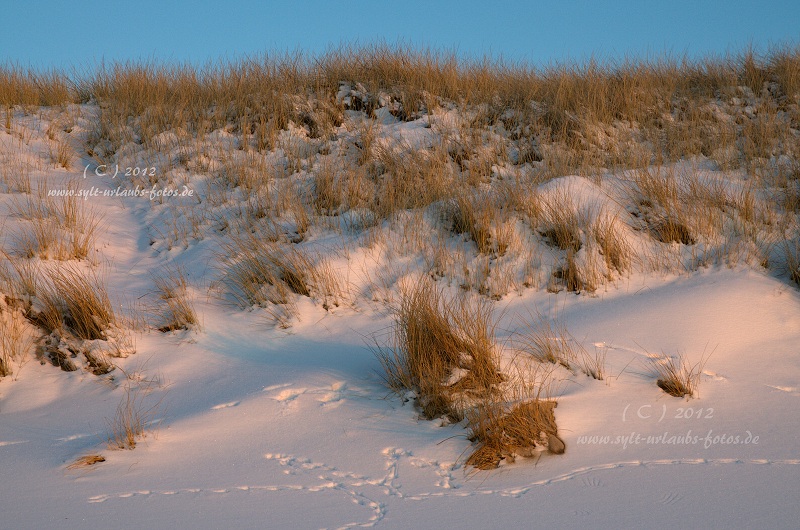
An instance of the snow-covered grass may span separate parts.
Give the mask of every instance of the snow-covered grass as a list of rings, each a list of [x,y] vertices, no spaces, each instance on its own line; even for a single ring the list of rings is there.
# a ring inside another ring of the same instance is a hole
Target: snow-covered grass
[[[796,49],[689,63],[668,62],[554,67],[543,71],[491,63],[461,64],[443,55],[377,47],[334,51],[313,61],[299,56],[274,57],[196,70],[188,66],[112,65],[85,79],[0,68],[0,249],[0,453],[5,525],[30,528],[68,517],[67,526],[105,527],[110,516],[148,527],[179,519],[184,525],[263,527],[265,505],[275,526],[324,527],[520,526],[535,501],[537,524],[570,527],[586,522],[651,527],[667,524],[791,526],[799,513],[790,492],[799,487],[798,424],[790,414],[800,391],[796,344],[800,338],[799,247],[800,89]]]

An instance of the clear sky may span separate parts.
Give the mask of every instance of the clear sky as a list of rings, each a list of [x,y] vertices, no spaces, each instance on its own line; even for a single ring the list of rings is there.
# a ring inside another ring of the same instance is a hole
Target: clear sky
[[[0,9],[0,62],[38,67],[88,67],[106,61],[149,60],[198,63],[257,55],[265,52],[302,50],[313,54],[343,43],[369,44],[381,40],[449,51],[468,57],[498,57],[538,65],[574,60],[670,55],[691,57],[740,51],[750,45],[763,52],[773,45],[800,45],[800,0],[742,0],[714,1],[706,0],[530,1],[518,0],[495,3],[483,1],[336,1],[225,1],[85,0],[3,0]]]

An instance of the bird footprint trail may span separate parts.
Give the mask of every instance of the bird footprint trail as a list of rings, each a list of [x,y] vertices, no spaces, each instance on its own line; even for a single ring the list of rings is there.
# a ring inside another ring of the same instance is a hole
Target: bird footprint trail
[[[100,503],[113,500],[144,498],[156,495],[166,496],[187,494],[224,495],[286,492],[305,493],[329,492],[341,494],[342,498],[371,511],[371,516],[364,520],[348,523],[338,528],[366,527],[374,526],[387,516],[390,502],[396,509],[399,502],[449,497],[466,497],[492,495],[519,498],[536,489],[580,478],[583,485],[590,487],[602,487],[604,482],[590,474],[597,472],[640,467],[703,465],[745,465],[800,466],[800,459],[771,460],[767,459],[693,459],[637,460],[607,463],[577,468],[566,473],[531,482],[527,485],[505,488],[467,487],[468,474],[455,472],[462,467],[457,462],[441,462],[416,456],[410,451],[400,448],[388,447],[381,452],[384,458],[384,474],[375,477],[341,469],[328,464],[299,456],[277,453],[266,453],[263,458],[278,464],[283,470],[284,475],[298,478],[297,483],[289,484],[241,485],[211,488],[188,488],[158,491],[142,490],[113,494],[100,494],[89,498],[88,503]],[[426,491],[407,491],[409,486],[403,484],[403,477],[413,471],[429,472],[433,489]],[[679,492],[667,492],[659,500],[660,504],[671,505],[680,502],[683,498]]]

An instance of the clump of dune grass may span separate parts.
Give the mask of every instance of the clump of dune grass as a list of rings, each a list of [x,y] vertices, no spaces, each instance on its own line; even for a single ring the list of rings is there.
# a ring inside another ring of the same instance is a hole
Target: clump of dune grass
[[[450,230],[457,234],[465,234],[474,242],[477,248],[478,254],[494,258],[501,258],[515,246],[517,241],[513,220],[499,198],[494,194],[481,191],[461,191],[456,194],[455,198],[445,202],[442,209],[442,214]]]
[[[389,347],[377,349],[376,353],[384,369],[384,376],[390,388],[400,393],[411,391],[424,417],[428,419],[443,417],[453,421],[461,421],[468,402],[491,393],[494,387],[504,379],[499,370],[490,306],[476,297],[449,297],[426,276],[402,288],[399,304],[395,311],[395,321]]]
[[[55,146],[50,148],[50,155],[52,163],[57,167],[68,169],[71,167],[73,158],[75,153],[69,142],[63,139],[54,139]]]
[[[375,178],[377,184],[374,201],[374,209],[380,219],[389,219],[396,213],[402,210],[423,208],[450,195],[452,190],[453,176],[447,153],[441,145],[434,145],[427,149],[419,149],[409,145],[401,144],[381,147],[377,149],[376,158],[380,164],[379,174]]]
[[[23,313],[16,304],[8,305],[5,300],[5,295],[0,294],[0,378],[11,375],[14,370],[14,364],[21,364],[27,355],[32,352],[34,345],[34,337],[30,330]]]
[[[444,212],[451,222],[452,230],[457,234],[468,234],[471,240],[475,243],[479,254],[490,254],[493,250],[493,241],[491,225],[494,215],[489,207],[483,207],[488,199],[488,195],[472,196],[462,193],[457,196],[455,200],[448,204],[449,208]]]
[[[156,328],[162,332],[167,332],[179,330],[197,329],[200,324],[190,293],[186,271],[178,266],[178,268],[168,269],[162,274],[154,277],[153,281],[158,292],[158,296],[166,307],[161,310],[161,321]]]
[[[318,165],[314,173],[313,190],[313,197],[312,202],[315,212],[319,215],[338,213],[344,201],[343,200],[341,186],[343,180],[337,173],[336,169],[332,163],[327,160]]]
[[[482,402],[470,410],[467,415],[470,432],[469,439],[478,446],[465,460],[465,464],[481,470],[495,469],[504,460],[509,463],[513,463],[516,457],[533,457],[539,452],[546,450],[554,454],[564,454],[565,444],[558,435],[555,417],[553,411],[557,404],[555,401],[533,400],[518,403],[510,407],[497,402]]]
[[[96,272],[71,264],[64,264],[49,269],[43,272],[43,282],[37,293],[41,306],[38,310],[35,319],[48,332],[59,330],[67,330],[80,340],[107,340],[107,330],[117,325],[117,318],[102,279]]]
[[[47,354],[53,364],[66,371],[75,371],[81,366],[77,363],[85,360],[84,368],[98,376],[116,369],[110,357],[123,357],[135,351],[127,332],[121,327],[121,323],[111,304],[103,279],[98,272],[72,264],[57,263],[52,267],[42,268],[38,273],[36,295],[27,313],[29,320],[41,328],[45,335],[43,342],[43,352]]]
[[[568,248],[564,261],[559,265],[555,267],[552,274],[553,282],[548,286],[548,290],[552,292],[559,292],[563,287],[568,291],[577,293],[584,292],[590,293],[595,291],[601,279],[592,253],[584,251],[577,253]],[[579,257],[584,258],[579,262]]]
[[[234,234],[223,244],[225,267],[222,273],[221,282],[238,306],[244,309],[258,307],[266,309],[276,322],[284,327],[289,326],[291,320],[297,313],[297,297],[308,297],[321,304],[324,309],[329,310],[340,305],[347,298],[348,282],[335,271],[330,259],[320,253],[309,252],[293,244],[281,240],[281,235],[264,238],[252,233]]]
[[[32,192],[31,173],[31,164],[15,153],[4,153],[0,148],[0,183],[2,183],[6,192],[11,193],[29,194]]]
[[[290,292],[305,296],[311,294],[308,281],[311,265],[307,258],[293,247],[279,241],[253,234],[246,233],[241,235],[233,235],[229,241],[224,242],[225,254],[231,258],[231,263],[225,274],[225,283],[229,286],[236,301],[244,308],[265,303],[287,303],[286,298]]]
[[[635,187],[632,191],[631,199],[637,207],[636,215],[644,221],[646,228],[655,240],[664,243],[681,243],[685,245],[691,245],[695,243],[695,238],[687,223],[685,204],[681,202],[680,182],[674,170],[658,168],[654,171],[643,169],[634,172],[634,179]]]
[[[66,371],[75,371],[82,365],[88,371],[98,375],[108,373],[116,368],[110,358],[124,357],[136,351],[129,332],[123,327],[122,320],[113,309],[101,274],[93,269],[70,263],[37,264],[28,260],[6,255],[4,263],[0,263],[0,290],[6,290],[5,301],[11,310],[27,320],[26,326],[35,325],[44,335],[41,344],[41,350],[53,364]],[[33,327],[24,332],[34,337]],[[15,335],[3,334],[8,340]]]
[[[76,194],[78,189],[74,183],[66,187],[64,196],[49,196],[47,190],[41,189],[34,195],[29,195],[25,199],[12,203],[15,214],[27,221],[27,227],[17,238],[18,253],[25,258],[39,257],[43,259],[52,258],[63,261],[74,259],[81,260],[88,259],[94,249],[98,229],[102,219],[92,208],[85,205]]]
[[[34,262],[8,255],[0,248],[0,292],[4,292],[5,302],[13,308],[20,308],[27,317],[30,313],[31,304],[38,290],[39,280],[38,269]]]
[[[545,451],[554,454],[564,454],[565,444],[559,436],[554,412],[557,402],[552,398],[553,368],[526,362],[516,357],[507,368],[511,373],[501,391],[493,393],[471,407],[466,413],[468,436],[474,447],[464,463],[480,470],[494,469],[502,463],[514,463],[517,457],[537,458]]]
[[[589,229],[598,245],[598,251],[603,257],[607,271],[616,271],[621,274],[632,269],[636,256],[635,250],[626,239],[623,224],[618,217],[608,214],[600,214]]]
[[[315,260],[315,280],[314,291],[315,297],[322,301],[322,306],[326,311],[339,306],[349,299],[349,282],[341,270],[336,269],[331,259],[318,253]]]
[[[702,356],[699,362],[692,365],[681,352],[676,356],[651,356],[649,362],[652,369],[656,373],[658,387],[668,394],[675,397],[694,397],[697,392],[700,379],[708,356]]]
[[[576,253],[582,248],[582,228],[585,224],[581,217],[568,192],[566,191],[541,199],[542,223],[539,233],[547,243],[559,249]]]

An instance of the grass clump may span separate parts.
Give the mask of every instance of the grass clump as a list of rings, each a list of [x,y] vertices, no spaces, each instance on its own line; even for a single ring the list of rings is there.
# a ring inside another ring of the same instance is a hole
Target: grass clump
[[[564,453],[565,445],[558,435],[553,409],[556,403],[543,398],[544,379],[533,394],[524,382],[510,380],[500,369],[498,348],[494,340],[494,326],[489,305],[482,299],[474,297],[449,297],[426,276],[402,288],[400,302],[395,311],[395,319],[390,348],[377,348],[376,353],[384,369],[384,377],[390,387],[401,395],[413,397],[425,419],[443,418],[451,422],[465,420],[470,439],[476,446],[465,463],[481,470],[496,468],[502,461],[513,462],[516,456],[530,457],[545,449],[556,454]],[[526,399],[518,398],[523,393]]]
[[[32,267],[26,260],[27,266],[13,266],[20,289],[12,300],[20,307],[28,320],[44,332],[42,350],[54,365],[66,371],[76,371],[79,367],[77,360],[85,360],[85,369],[97,375],[108,373],[115,368],[109,357],[124,357],[135,350],[129,336],[119,326],[119,319],[113,309],[104,282],[94,270],[86,270],[74,264],[54,263],[52,267]]]
[[[390,219],[401,210],[423,208],[452,194],[453,176],[446,150],[441,145],[435,145],[428,149],[420,149],[407,145],[390,146],[376,149],[381,174],[375,177],[377,188],[375,193],[374,208],[379,218]]]
[[[694,397],[697,391],[702,372],[708,357],[702,357],[698,363],[691,365],[683,354],[679,353],[676,357],[664,356],[651,356],[649,362],[657,378],[656,385],[669,395],[676,397]]]
[[[566,446],[559,436],[553,410],[558,404],[554,401],[535,399],[508,406],[500,402],[487,402],[481,403],[469,411],[468,418],[470,433],[469,439],[478,445],[466,460],[466,464],[481,470],[495,469],[504,460],[509,463],[513,463],[516,457],[532,457],[542,451],[546,450],[553,454],[563,454]]]
[[[582,248],[582,227],[584,223],[568,192],[564,191],[546,199],[542,198],[542,219],[543,227],[538,231],[548,244],[559,249],[576,253]]]
[[[504,255],[510,246],[510,235],[503,231],[504,226],[498,218],[502,213],[493,197],[485,193],[470,195],[466,193],[460,193],[457,197],[445,205],[444,215],[450,223],[453,232],[457,234],[467,234],[476,245],[479,254],[500,257]]]
[[[154,277],[154,281],[159,297],[166,306],[161,312],[161,322],[157,329],[164,333],[182,329],[187,330],[199,327],[199,320],[189,293],[189,287],[186,272],[180,268],[168,270],[162,275]]]
[[[54,331],[67,330],[80,340],[104,340],[108,338],[107,331],[118,323],[104,283],[96,273],[90,270],[84,270],[72,264],[64,264],[51,269],[44,274],[44,281],[38,293],[41,307],[34,319],[49,333]]]
[[[91,208],[86,207],[76,194],[77,188],[75,184],[71,184],[64,190],[65,196],[48,196],[46,191],[42,190],[20,202],[15,202],[13,208],[17,215],[28,222],[28,227],[17,238],[18,253],[23,257],[29,258],[38,257],[45,259],[51,258],[64,261],[75,259],[80,260],[88,259],[95,247],[97,232],[101,219]]]
[[[22,363],[25,356],[33,350],[34,340],[27,323],[22,312],[12,300],[12,305],[7,304],[5,295],[0,294],[0,378],[11,375],[14,371],[13,364]]]
[[[621,274],[631,270],[636,256],[635,250],[626,239],[621,222],[618,217],[606,214],[599,216],[589,229],[598,245],[598,251],[603,257],[607,271],[616,271]]]
[[[579,358],[580,344],[576,342],[563,323],[548,318],[538,312],[523,323],[523,331],[517,333],[514,342],[517,349],[529,355],[539,362],[557,364],[571,370],[574,364]]]
[[[340,276],[329,258],[317,253],[310,253],[295,245],[280,241],[280,236],[263,238],[256,234],[246,233],[233,235],[223,245],[225,252],[221,257],[227,264],[222,276],[222,284],[226,286],[237,305],[242,308],[261,307],[266,309],[278,324],[288,328],[291,318],[297,315],[297,296],[312,298],[326,310],[339,306],[347,296],[348,282]]]
[[[313,264],[307,256],[296,248],[282,243],[266,241],[253,234],[233,236],[229,242],[224,243],[228,255],[234,259],[225,274],[225,283],[229,286],[236,301],[243,307],[260,306],[267,303],[278,304],[289,304],[291,293],[303,296],[310,296],[311,290],[310,283],[314,273]]]
[[[481,470],[492,469],[504,463],[514,463],[517,457],[536,458],[546,451],[552,454],[562,454],[565,450],[565,444],[559,436],[554,413],[557,402],[551,398],[553,369],[551,365],[532,364],[524,357],[516,356],[506,368],[512,374],[499,392],[495,392],[469,409],[467,416],[468,437],[475,447],[466,460],[466,464]]]
[[[470,400],[489,394],[504,379],[499,370],[490,305],[480,299],[466,296],[450,298],[429,279],[424,277],[402,290],[399,305],[396,310],[391,347],[378,349],[378,357],[383,366],[386,380],[390,387],[399,392],[412,391],[424,418],[444,417],[451,421],[460,421]]]

